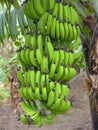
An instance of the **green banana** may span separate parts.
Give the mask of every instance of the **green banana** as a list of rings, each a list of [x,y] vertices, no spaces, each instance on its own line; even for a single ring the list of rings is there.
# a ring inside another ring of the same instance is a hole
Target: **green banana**
[[[48,40],[48,38],[46,39],[45,48],[45,52],[49,58],[49,62],[51,62],[53,58],[54,52],[54,48],[51,42],[51,41]]]
[[[53,79],[55,74],[56,68],[56,64],[52,63],[50,67],[50,70],[49,75],[51,79]]]
[[[48,13],[47,12],[43,14],[39,20],[38,25],[38,31],[42,33],[40,34],[46,35],[47,31],[46,25],[47,26]]]
[[[59,26],[60,34],[60,38],[63,42],[65,36],[65,32],[64,25],[62,22],[59,22]]]
[[[36,81],[36,74],[34,70],[30,71],[30,84],[33,91],[35,91],[36,84],[35,79]]]
[[[45,12],[44,8],[42,7],[41,2],[40,0],[32,0],[35,10],[38,16],[41,17]]]
[[[60,99],[62,100],[68,96],[69,96],[70,91],[68,87],[66,85],[62,85],[61,88],[61,94]]]
[[[55,30],[56,34],[54,35],[56,35],[56,39],[59,40],[60,38],[60,29],[59,22],[60,21],[56,20],[56,29]]]
[[[60,1],[58,9],[59,10],[58,13],[58,17],[59,21],[63,22],[63,17],[64,19],[63,15],[64,17],[63,11],[64,13],[63,8],[64,10],[63,5]]]
[[[34,67],[38,67],[38,65],[35,55],[35,50],[31,50],[29,54],[29,58],[30,64],[34,66]]]
[[[31,105],[29,104],[27,103],[29,102],[21,102],[20,105],[22,109],[26,114],[26,115],[30,115],[31,116],[36,114],[37,113],[39,112],[34,110],[33,110]]]
[[[55,0],[48,0],[49,11],[50,10],[52,10],[54,8],[55,4]]]
[[[81,40],[79,36],[73,43],[70,48],[72,49],[70,50],[76,50],[79,46],[81,42]]]
[[[56,35],[56,20],[57,22],[56,17],[52,17],[52,20],[50,30],[50,34],[51,38],[55,39]]]
[[[58,73],[55,73],[54,79],[57,80],[62,80],[62,77],[64,73],[64,67],[63,66],[59,66],[57,72]]]
[[[28,124],[29,123],[27,118],[26,115],[20,114],[20,119],[23,124]]]
[[[59,51],[55,50],[54,53],[54,54],[52,62],[55,63],[56,67],[56,70],[59,64],[60,56]]]
[[[49,35],[50,34],[51,22],[53,18],[54,17],[50,14],[48,14],[47,25],[47,34]]]
[[[64,22],[64,35],[65,33],[64,40],[68,41],[66,40],[68,40],[69,32],[69,27],[67,22]]]
[[[36,58],[39,65],[41,65],[41,63],[42,57],[43,57],[41,52],[40,49],[37,49],[36,52]]]
[[[41,63],[41,72],[44,73],[48,73],[49,72],[48,63],[48,57],[44,56],[43,57]]]
[[[48,95],[47,106],[50,107],[54,102],[54,98],[55,100],[54,95],[55,97],[55,92],[52,90],[51,90]]]
[[[25,85],[25,84],[22,72],[21,71],[17,71],[17,77],[19,81],[20,81],[23,86]]]
[[[59,3],[56,2],[55,6],[54,7],[52,12],[52,16],[56,17],[57,19],[58,15],[59,7]]]
[[[55,102],[57,99],[58,98],[62,95],[61,91],[61,87],[62,87],[60,83],[58,82],[56,83],[55,94]]]
[[[30,39],[29,43],[30,41],[29,45],[30,43],[30,48],[35,49],[36,49],[37,44],[36,35],[37,34],[33,34],[33,36],[30,36]]]
[[[38,34],[37,37],[37,46],[43,56],[43,38],[41,34]]]
[[[30,0],[28,1],[29,3],[28,10],[29,10],[31,17],[31,19],[35,21],[38,20],[40,19],[38,18],[40,18],[35,9],[34,4],[34,0]]]

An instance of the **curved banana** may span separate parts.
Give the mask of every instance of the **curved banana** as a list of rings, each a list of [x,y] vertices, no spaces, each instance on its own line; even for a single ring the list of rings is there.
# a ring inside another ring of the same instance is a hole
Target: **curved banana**
[[[29,58],[30,64],[34,66],[34,67],[38,67],[38,65],[35,55],[35,50],[31,50],[29,53]]]
[[[43,57],[41,63],[41,72],[44,73],[48,73],[49,72],[48,63],[48,57],[44,56]]]
[[[64,35],[64,40],[68,40],[69,32],[69,27],[67,22],[64,22],[64,31],[65,37]]]
[[[52,20],[50,30],[50,34],[51,38],[55,39],[56,35],[56,23],[57,19],[54,17],[52,17]]]
[[[56,32],[55,36],[56,34],[56,39],[59,40],[60,38],[60,29],[59,22],[60,21],[56,20]]]
[[[60,36],[60,37],[63,42],[65,35],[65,28],[63,23],[61,22],[59,22],[59,24]]]
[[[56,102],[57,98],[61,97],[62,93],[61,92],[62,87],[60,83],[58,82],[56,83],[55,94],[55,100]]]
[[[37,34],[33,34],[33,36],[30,36],[30,39],[29,43],[30,41],[29,45],[30,43],[30,48],[35,49],[36,49],[37,44],[36,35]]]
[[[40,34],[38,34],[37,37],[37,46],[43,56],[43,36]]]
[[[49,107],[53,104],[55,100],[54,101],[55,92],[52,90],[51,90],[48,95],[47,106]]]
[[[64,10],[63,5],[60,1],[58,9],[59,10],[58,13],[58,20],[62,22],[63,22],[63,17],[64,19],[63,15],[64,17],[63,11],[64,13],[63,8]]]
[[[53,58],[54,52],[54,48],[51,42],[51,40],[50,42],[47,38],[45,45],[45,52],[49,58],[49,62],[51,62]]]
[[[59,3],[56,2],[55,6],[54,7],[52,12],[52,16],[56,17],[57,19],[58,15],[59,7]]]
[[[49,35],[50,34],[51,22],[53,18],[54,17],[50,14],[48,14],[47,25],[47,34]]]
[[[36,81],[36,74],[34,70],[30,71],[30,84],[33,91],[35,91],[36,84],[35,79]]]
[[[41,17],[45,12],[44,8],[42,7],[41,2],[40,0],[32,0],[32,4],[33,4],[36,12],[39,17]]]
[[[42,33],[44,35],[46,35],[47,31],[46,25],[47,26],[48,13],[47,12],[43,14],[39,20],[38,25],[38,31]]]
[[[36,58],[39,65],[41,65],[41,63],[42,57],[43,57],[41,52],[40,49],[37,49],[36,52]]]
[[[52,63],[50,67],[49,77],[52,79],[54,78],[56,69],[56,64]]]
[[[68,96],[69,96],[70,91],[68,87],[66,85],[62,85],[61,88],[61,94],[60,99],[63,100]]]
[[[59,66],[57,72],[58,73],[55,73],[54,79],[57,80],[62,80],[62,77],[64,73],[64,67],[63,66]]]
[[[26,116],[27,115],[20,114],[20,119],[23,124],[28,124],[29,122]]]

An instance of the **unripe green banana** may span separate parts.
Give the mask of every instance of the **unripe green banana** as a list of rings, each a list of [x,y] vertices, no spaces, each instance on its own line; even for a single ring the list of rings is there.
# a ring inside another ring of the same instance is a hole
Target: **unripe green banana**
[[[46,29],[47,25],[48,13],[47,12],[43,14],[39,20],[38,25],[38,31],[42,33],[44,35],[46,35],[47,31],[47,27]]]
[[[38,16],[41,17],[45,12],[44,8],[42,7],[41,2],[40,0],[32,0],[35,10]]]

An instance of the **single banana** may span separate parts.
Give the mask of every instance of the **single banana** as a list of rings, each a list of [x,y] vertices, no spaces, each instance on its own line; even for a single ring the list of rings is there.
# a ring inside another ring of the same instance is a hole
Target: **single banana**
[[[63,12],[64,10],[63,15],[63,19],[67,21],[69,20],[69,6],[68,5],[64,5],[63,9],[64,7]]]
[[[59,61],[59,65],[65,66],[64,65],[65,54],[64,50],[59,50],[59,58],[60,56]]]
[[[59,10],[58,13],[58,17],[59,21],[63,22],[63,21],[64,16],[63,18],[64,13],[63,15],[64,10],[63,12],[64,7],[63,9],[63,5],[60,1],[58,9]]]
[[[38,25],[38,31],[42,33],[44,35],[46,35],[47,31],[47,25],[48,13],[47,12],[43,14],[39,20]]]
[[[64,40],[68,40],[69,32],[69,27],[67,22],[64,22],[64,31],[65,37],[64,35]]]
[[[69,47],[73,50],[76,50],[79,46],[81,42],[81,40],[79,36],[73,43],[71,47]]]
[[[59,66],[58,69],[57,73],[55,73],[54,80],[63,80],[61,79],[64,73],[64,67],[63,66]]]
[[[60,35],[61,40],[63,41],[65,36],[65,32],[64,25],[62,22],[59,22]]]
[[[52,12],[52,16],[56,17],[57,19],[58,15],[59,7],[59,3],[56,2],[55,6],[54,7]]]
[[[48,7],[49,5],[49,10],[52,10],[54,8],[55,4],[55,0],[48,0],[48,5],[49,3]]]
[[[62,87],[60,83],[58,82],[56,83],[55,94],[55,101],[62,95],[61,90],[62,88],[60,87]]]
[[[20,119],[23,124],[28,124],[29,122],[26,116],[27,115],[20,114]]]
[[[61,88],[61,94],[60,99],[62,100],[66,98],[68,96],[69,96],[70,91],[68,87],[66,86],[68,85],[62,85]]]
[[[30,98],[30,100],[34,100],[35,98],[35,93],[30,86],[29,88],[28,86],[27,92]]]
[[[56,35],[56,21],[57,21],[56,17],[52,17],[52,20],[50,30],[50,34],[51,38],[55,39]]]
[[[36,83],[36,87],[40,87],[41,75],[41,71],[39,69],[36,73],[35,81]]]
[[[50,14],[48,14],[47,25],[47,34],[49,35],[50,34],[51,22],[53,18],[54,17]]]
[[[52,62],[55,63],[56,67],[56,70],[59,64],[60,56],[59,51],[55,50],[54,53],[54,54]]]
[[[30,48],[35,49],[36,49],[37,44],[36,35],[37,34],[33,34],[33,36],[30,36],[30,41],[29,45],[30,43]]]
[[[46,86],[43,86],[42,91],[42,99],[45,101],[47,101],[48,95],[47,94],[47,90]]]
[[[48,73],[49,72],[48,63],[48,57],[44,56],[43,57],[41,63],[41,72],[44,73]]]
[[[36,52],[36,58],[39,65],[41,65],[41,63],[42,57],[43,57],[41,52],[40,49],[37,49]]]
[[[49,76],[52,80],[54,78],[56,69],[56,64],[52,63],[50,69]]]
[[[36,86],[35,91],[35,99],[37,100],[41,100],[40,87],[38,86]]]
[[[35,91],[36,84],[35,79],[36,81],[36,74],[34,70],[30,71],[30,84],[33,91]]]
[[[65,52],[64,61],[65,66],[69,66],[69,52]]]
[[[54,101],[55,97],[54,99],[55,93],[53,90],[51,90],[48,95],[47,106],[49,107],[53,104],[55,100]]]
[[[54,48],[50,40],[49,41],[47,37],[45,45],[45,52],[49,58],[49,62],[51,62],[53,58],[54,52]]]
[[[37,46],[43,56],[43,36],[40,34],[38,34],[37,37]]]
[[[34,66],[34,67],[38,67],[37,61],[35,55],[35,50],[31,50],[29,54],[29,56],[30,64]]]
[[[21,71],[17,71],[17,77],[21,84],[24,86],[25,84],[23,76],[23,73]]]
[[[73,31],[72,24],[70,22],[68,25],[69,30],[69,34],[68,41],[72,41],[73,39]]]
[[[44,8],[42,7],[41,2],[40,0],[32,0],[32,4],[33,4],[36,12],[39,17],[41,17],[45,12]]]
[[[60,21],[56,20],[56,39],[59,40],[60,38],[60,29],[59,22]]]

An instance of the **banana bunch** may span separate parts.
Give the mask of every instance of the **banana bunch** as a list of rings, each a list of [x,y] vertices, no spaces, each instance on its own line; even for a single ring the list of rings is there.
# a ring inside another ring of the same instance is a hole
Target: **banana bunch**
[[[70,41],[72,41],[76,39],[78,38],[76,37],[79,37],[80,30],[78,25],[74,24],[70,23],[72,22],[67,21],[63,21],[63,22],[57,19],[57,17],[53,16],[54,15],[47,13],[49,12],[45,12],[41,17],[38,22],[38,30],[44,35],[49,34],[47,35],[51,36],[52,39],[60,40],[65,41],[63,40],[67,41],[65,40]]]
[[[44,0],[27,0],[23,5],[24,14],[25,14],[27,18],[28,16],[28,18],[33,20],[34,21],[38,21],[43,14],[48,10],[51,11],[54,7],[56,2],[54,1],[56,0],[46,0],[48,1]]]
[[[41,15],[45,13],[45,9],[43,7],[41,3],[41,0],[27,0],[23,5],[24,15],[25,13],[26,17],[29,17],[27,18],[31,19],[35,21],[40,20],[38,19],[42,16]]]
[[[78,21],[78,15],[74,7],[63,2],[60,1],[56,3],[53,9],[52,14],[52,15],[58,19],[58,20],[62,22],[67,21],[72,23],[73,24],[77,23]]]
[[[80,43],[79,32],[80,34],[80,29],[78,23],[77,25],[78,19],[78,15],[76,11],[72,5],[66,4],[65,5],[64,1],[58,0],[27,0],[23,5],[23,9],[26,16],[34,22],[33,26],[33,30],[30,30],[25,36],[25,41],[22,46],[20,46],[18,51],[17,52],[17,58],[20,64],[20,68],[17,72],[17,75],[19,87],[19,93],[22,100],[20,103],[21,109],[22,107],[23,112],[24,113],[20,114],[20,119],[24,124],[28,124],[37,125],[40,127],[42,126],[44,122],[50,124],[53,122],[53,118],[58,114],[62,114],[67,112],[71,106],[71,102],[68,99],[68,95],[69,97],[70,90],[67,84],[76,74],[76,72],[75,65],[78,58],[82,56],[80,52],[76,52],[73,50],[76,50]],[[68,47],[74,51],[66,51],[65,47],[62,47],[62,49],[57,48],[58,41],[60,43],[64,43],[65,42]],[[68,42],[69,44],[66,43]]]

